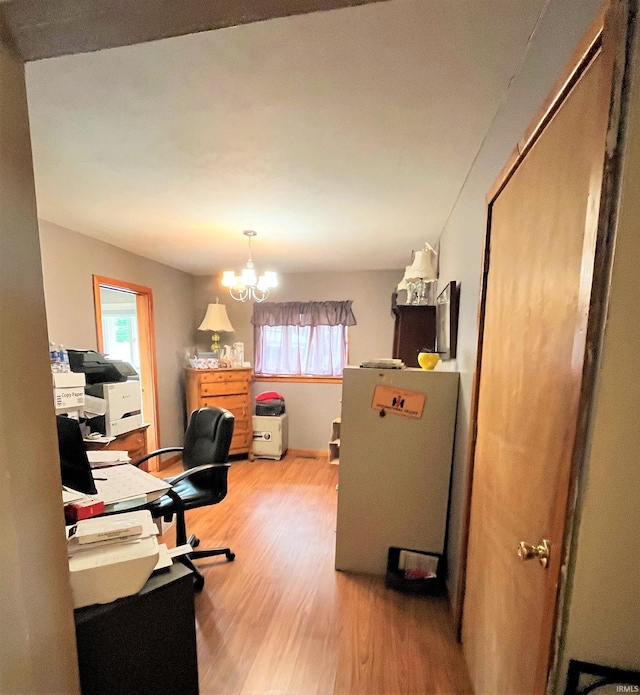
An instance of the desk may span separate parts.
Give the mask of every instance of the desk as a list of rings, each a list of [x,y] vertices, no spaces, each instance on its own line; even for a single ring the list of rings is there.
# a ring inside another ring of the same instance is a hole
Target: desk
[[[192,571],[180,564],[175,564],[167,571],[153,575],[138,594],[120,599],[108,604],[89,606],[74,611],[81,686],[82,695],[113,695],[117,693],[129,693],[137,695],[189,695],[198,693],[198,679]]]
[[[148,424],[145,424],[140,427],[128,432],[116,436],[114,440],[106,444],[102,443],[85,441],[85,447],[87,451],[110,450],[123,450],[128,452],[130,458],[135,461],[147,454],[147,434]]]

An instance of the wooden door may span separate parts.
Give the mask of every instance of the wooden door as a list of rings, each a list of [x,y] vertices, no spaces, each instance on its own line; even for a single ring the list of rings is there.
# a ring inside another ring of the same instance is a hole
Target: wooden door
[[[486,274],[482,312],[481,351],[478,374],[475,448],[462,631],[463,645],[475,692],[493,694],[544,693],[547,682],[572,467],[576,451],[588,323],[612,78],[611,64],[595,40],[555,109],[508,170],[489,206]],[[545,569],[536,558],[523,562],[516,553],[520,540],[535,546],[545,538],[550,544],[550,562]]]

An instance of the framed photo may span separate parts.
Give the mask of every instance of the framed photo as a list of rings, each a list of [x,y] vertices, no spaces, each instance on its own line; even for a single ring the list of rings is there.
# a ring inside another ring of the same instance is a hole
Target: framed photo
[[[456,358],[459,304],[459,284],[455,281],[451,281],[438,296],[436,300],[436,349],[443,361],[451,360]]]
[[[613,668],[576,660],[569,660],[568,675],[565,695],[586,695],[590,693],[597,695],[613,695],[619,693],[640,693],[640,672]]]

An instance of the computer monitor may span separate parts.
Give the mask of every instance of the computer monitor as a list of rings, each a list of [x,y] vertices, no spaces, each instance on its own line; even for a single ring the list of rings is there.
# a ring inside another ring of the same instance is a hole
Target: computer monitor
[[[62,485],[86,494],[98,494],[88,459],[79,424],[76,420],[63,416],[56,416],[61,470]]]

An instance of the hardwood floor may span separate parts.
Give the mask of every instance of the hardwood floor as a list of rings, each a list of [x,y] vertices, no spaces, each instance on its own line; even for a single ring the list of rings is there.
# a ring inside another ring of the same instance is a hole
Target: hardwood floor
[[[202,695],[368,695],[467,694],[472,692],[460,647],[456,644],[447,601],[442,598],[407,596],[385,589],[382,578],[337,572],[333,569],[338,469],[323,460],[288,456],[280,462],[261,460],[236,462],[230,470],[228,496],[218,505],[187,513],[187,531],[200,537],[203,548],[229,544],[237,557],[232,563],[216,558],[196,562],[206,577],[205,589],[196,599],[200,687]],[[180,470],[179,466],[162,472],[167,476]]]

